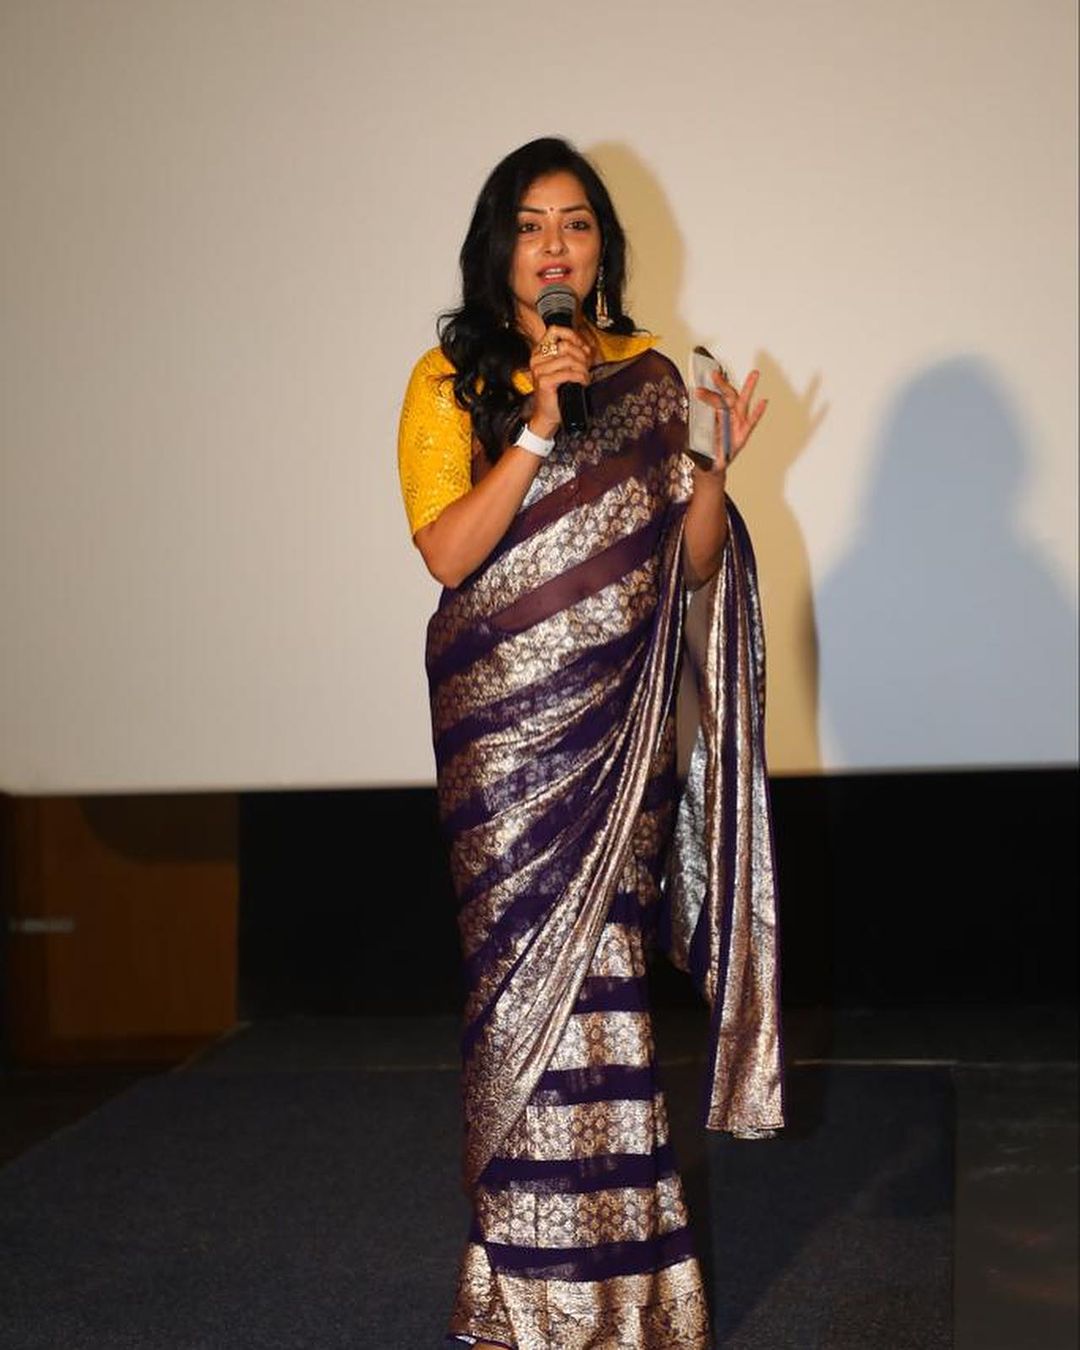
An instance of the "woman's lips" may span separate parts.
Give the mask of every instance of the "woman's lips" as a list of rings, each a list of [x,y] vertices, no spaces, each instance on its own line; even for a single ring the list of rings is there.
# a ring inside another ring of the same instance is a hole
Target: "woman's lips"
[[[559,266],[546,268],[538,272],[540,279],[547,282],[564,279],[570,275],[572,270],[568,267]]]

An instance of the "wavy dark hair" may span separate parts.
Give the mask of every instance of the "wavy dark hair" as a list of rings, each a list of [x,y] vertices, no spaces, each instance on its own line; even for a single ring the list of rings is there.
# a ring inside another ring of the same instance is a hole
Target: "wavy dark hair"
[[[525,193],[537,179],[562,170],[573,174],[581,182],[600,229],[605,298],[612,331],[625,334],[635,332],[635,324],[622,308],[627,266],[625,236],[608,192],[595,168],[570,144],[559,138],[542,138],[530,142],[509,154],[494,168],[480,192],[460,255],[462,305],[441,315],[438,326],[441,349],[454,367],[453,385],[456,402],[471,415],[474,430],[490,462],[498,460],[509,425],[520,413],[525,397],[513,386],[512,373],[529,365],[530,345],[516,324],[515,300],[510,285],[511,264],[517,239],[517,213]],[[596,322],[597,292],[595,286],[581,305],[588,320]]]

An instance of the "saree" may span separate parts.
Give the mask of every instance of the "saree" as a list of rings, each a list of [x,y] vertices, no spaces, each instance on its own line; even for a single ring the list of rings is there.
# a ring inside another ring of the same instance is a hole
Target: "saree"
[[[704,1124],[742,1136],[767,1136],[783,1124],[772,841],[763,745],[764,649],[752,550],[734,505],[720,571],[709,587],[704,637],[690,657],[698,681],[700,728],[683,783],[677,771],[675,706],[684,637],[683,527],[694,471],[686,454],[687,396],[676,368],[655,349],[595,370],[587,430],[560,435],[499,546],[460,587],[444,590],[428,627],[426,653],[440,812],[457,900],[466,989],[462,1042],[463,1174],[473,1213],[448,1332],[451,1346],[489,1341],[512,1350],[708,1350],[709,1316],[658,1083],[647,997],[646,955],[654,942],[694,979],[711,1008]]]

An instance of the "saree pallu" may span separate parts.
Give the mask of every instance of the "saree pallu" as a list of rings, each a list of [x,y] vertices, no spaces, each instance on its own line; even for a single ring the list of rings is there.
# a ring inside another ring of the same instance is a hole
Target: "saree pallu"
[[[453,1345],[490,1341],[513,1350],[708,1350],[708,1314],[656,1074],[646,995],[646,950],[654,939],[695,979],[712,1008],[705,1124],[745,1135],[766,1135],[782,1125],[772,855],[762,737],[764,678],[760,616],[749,540],[734,508],[722,567],[709,595],[707,632],[695,655],[702,727],[682,790],[676,776],[674,708],[683,634],[682,530],[693,477],[686,454],[686,393],[673,365],[650,351],[595,373],[588,431],[560,438],[498,548],[461,587],[445,591],[428,628],[427,656],[440,809],[458,901],[467,990],[463,1039],[464,1177],[474,1214],[449,1330]]]

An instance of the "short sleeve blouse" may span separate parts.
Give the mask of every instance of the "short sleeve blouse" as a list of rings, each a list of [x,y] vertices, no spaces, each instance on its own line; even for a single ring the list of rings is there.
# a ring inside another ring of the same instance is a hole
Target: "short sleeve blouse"
[[[410,531],[413,535],[440,515],[444,508],[469,491],[472,485],[472,435],[470,415],[458,405],[453,392],[453,367],[438,346],[425,353],[414,366],[404,397],[398,431],[398,466],[401,489]],[[602,362],[627,360],[650,348],[656,340],[652,334],[618,335],[592,330]],[[532,391],[528,372],[517,372],[513,382],[524,394]]]

